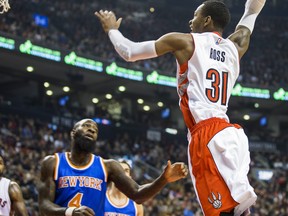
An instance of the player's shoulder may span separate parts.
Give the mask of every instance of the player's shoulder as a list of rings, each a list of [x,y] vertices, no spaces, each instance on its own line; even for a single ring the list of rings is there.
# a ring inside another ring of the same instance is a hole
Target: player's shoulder
[[[105,165],[106,166],[115,166],[115,162],[117,164],[120,164],[114,159],[105,159],[101,158],[103,162]]]
[[[54,155],[48,155],[44,157],[41,163],[41,166],[47,168],[51,167],[50,168],[55,166],[56,162],[56,156]]]
[[[168,33],[162,36],[160,39],[172,42],[186,42],[190,40],[191,40],[191,34],[189,33],[175,32],[171,32],[169,33]]]
[[[12,200],[16,198],[20,193],[21,195],[21,189],[18,183],[14,181],[11,180],[9,184],[8,193],[9,191],[10,198],[12,198]]]
[[[102,159],[103,161],[104,166],[107,172],[111,174],[120,169],[121,171],[121,167],[122,168],[120,164],[117,160],[113,159]]]
[[[56,156],[54,155],[49,155],[45,156],[43,160],[42,161],[42,162],[46,162],[46,161],[50,162],[54,160],[56,160]]]
[[[12,180],[10,180],[9,186],[9,190],[10,189],[20,188],[18,183]]]

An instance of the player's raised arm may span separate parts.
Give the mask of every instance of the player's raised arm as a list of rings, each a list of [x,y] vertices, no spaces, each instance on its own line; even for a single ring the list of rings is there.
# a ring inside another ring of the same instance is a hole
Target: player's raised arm
[[[104,160],[105,165],[108,173],[108,181],[113,181],[118,189],[128,197],[138,203],[142,203],[151,198],[155,196],[163,187],[169,183],[174,182],[181,179],[186,177],[188,173],[187,168],[185,164],[180,162],[172,164],[169,160],[164,170],[160,176],[151,183],[143,185],[139,185],[133,180],[126,175],[122,167],[117,161],[113,160]]]
[[[238,50],[240,59],[243,55],[244,55],[248,48],[249,47],[250,37],[253,31],[257,16],[258,16],[265,4],[266,0],[247,0],[247,1],[245,5],[245,9],[244,13],[236,27],[235,32],[228,37],[236,46]]]
[[[153,40],[140,42],[135,42],[123,36],[123,34],[118,30],[121,24],[122,18],[116,19],[115,14],[111,11],[107,11],[100,10],[99,12],[95,12],[95,14],[99,19],[102,25],[103,30],[107,33],[115,49],[118,53],[124,60],[132,62],[134,61],[153,58],[167,53],[169,52],[173,52],[185,49],[187,46],[187,37],[191,38],[190,34],[178,33],[171,33],[164,35],[157,40]]]

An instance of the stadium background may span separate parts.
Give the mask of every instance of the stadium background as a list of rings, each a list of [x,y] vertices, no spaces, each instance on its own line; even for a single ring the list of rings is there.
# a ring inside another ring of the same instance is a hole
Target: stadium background
[[[0,29],[0,150],[7,160],[6,176],[15,180],[21,185],[30,215],[38,215],[37,192],[36,187],[39,169],[39,163],[45,155],[69,149],[69,132],[74,122],[85,117],[93,118],[99,123],[100,131],[96,153],[105,158],[125,157],[133,163],[133,177],[139,183],[144,183],[158,175],[167,160],[186,162],[186,133],[179,109],[174,77],[176,65],[172,55],[167,55],[156,59],[132,63],[124,63],[117,55],[93,14],[96,10],[103,9],[114,10],[117,15],[124,17],[121,29],[124,35],[136,41],[155,39],[165,33],[172,31],[189,32],[188,22],[191,18],[196,8],[202,1],[196,0],[192,1],[184,0],[178,2],[170,0],[147,1],[135,0],[81,0],[42,1],[38,0],[10,0],[12,10],[1,16]],[[288,215],[287,191],[288,113],[288,75],[286,67],[288,60],[288,18],[287,14],[288,2],[281,0],[269,0],[258,19],[252,36],[250,49],[241,62],[241,74],[230,101],[228,114],[232,122],[241,123],[249,137],[252,162],[249,177],[259,197],[252,209],[253,215]],[[144,204],[146,215],[201,215],[190,180],[188,179],[169,185],[157,197]],[[225,0],[231,10],[232,20],[224,36],[230,35],[243,12],[244,0]],[[125,86],[125,91],[120,90],[118,86]],[[141,98],[144,103],[138,103]]]

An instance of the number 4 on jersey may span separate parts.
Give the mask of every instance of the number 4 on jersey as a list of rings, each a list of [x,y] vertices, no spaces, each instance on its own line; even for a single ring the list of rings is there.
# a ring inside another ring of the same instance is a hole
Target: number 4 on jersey
[[[77,193],[68,203],[68,207],[75,207],[77,208],[81,206],[82,196],[83,198],[83,193]]]

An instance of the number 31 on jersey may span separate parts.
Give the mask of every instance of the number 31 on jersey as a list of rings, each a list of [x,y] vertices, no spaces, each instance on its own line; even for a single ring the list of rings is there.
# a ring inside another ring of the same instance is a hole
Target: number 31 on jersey
[[[219,72],[215,69],[209,69],[206,74],[206,78],[207,80],[211,80],[211,88],[206,88],[206,90],[205,92],[207,97],[211,102],[216,103],[220,100],[221,101],[221,105],[225,105],[226,107],[227,101],[227,96],[228,76],[228,72],[223,72],[221,73]]]

